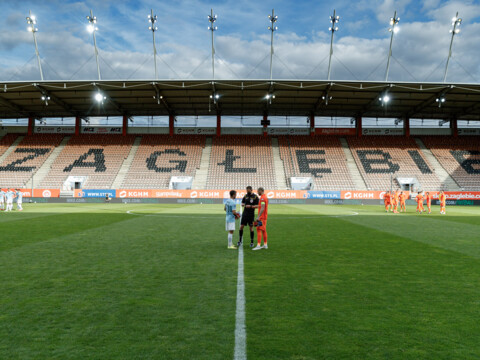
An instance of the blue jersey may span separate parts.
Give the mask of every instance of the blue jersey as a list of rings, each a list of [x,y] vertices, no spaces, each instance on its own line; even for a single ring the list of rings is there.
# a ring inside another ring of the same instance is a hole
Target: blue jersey
[[[231,222],[235,222],[235,215],[233,214],[233,210],[236,210],[236,204],[234,200],[230,199],[228,199],[225,204],[226,214],[226,222],[231,223]]]
[[[14,193],[11,191],[9,191],[5,194],[7,201],[13,201],[13,199]]]
[[[23,193],[19,191],[16,192],[17,196],[17,202],[22,202],[23,197]]]
[[[0,199],[3,201],[5,194],[5,192],[4,191],[0,191]]]

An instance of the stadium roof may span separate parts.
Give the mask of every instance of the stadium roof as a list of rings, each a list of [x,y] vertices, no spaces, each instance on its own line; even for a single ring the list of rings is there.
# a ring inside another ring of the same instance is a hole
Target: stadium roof
[[[281,80],[216,80],[138,80],[132,81],[104,80],[99,81],[74,81],[12,82],[0,83],[0,118],[50,117],[95,116],[155,116],[170,115],[189,116],[216,115],[218,111],[227,116],[262,116],[266,112],[271,116],[307,116],[313,112],[316,116],[394,118],[451,119],[480,120],[480,84],[457,84],[396,82]],[[99,91],[102,95],[97,103],[95,96]]]

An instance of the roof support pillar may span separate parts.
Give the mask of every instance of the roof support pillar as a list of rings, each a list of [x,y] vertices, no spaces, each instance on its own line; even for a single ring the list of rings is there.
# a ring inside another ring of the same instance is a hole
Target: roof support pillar
[[[450,123],[451,133],[453,137],[458,137],[458,121],[456,117],[452,117],[454,118],[450,119]]]
[[[406,137],[410,137],[410,119],[407,115],[407,117],[405,117],[403,122],[404,128],[404,136]]]
[[[170,136],[174,136],[174,122],[175,118],[173,114],[170,114],[169,117],[169,134]]]
[[[29,135],[33,135],[34,129],[35,121],[34,117],[29,117],[28,120],[28,129],[27,134]]]
[[[123,117],[123,118],[122,135],[125,136],[127,135],[128,129],[128,116],[124,114]]]
[[[216,126],[216,136],[219,137],[221,136],[221,113],[219,112],[217,112],[217,114],[216,121],[217,119]]]
[[[268,136],[266,121],[268,120],[268,113],[269,112],[265,111],[263,117],[263,119],[265,122],[263,126],[263,136],[266,137]]]
[[[315,136],[315,117],[314,112],[311,112],[309,117],[310,123],[310,134],[311,136]]]
[[[358,115],[357,117],[356,115],[355,121],[356,131],[356,135],[357,137],[361,137],[362,135],[362,116]]]
[[[78,116],[76,116],[75,119],[75,135],[80,135],[81,125],[81,118]]]

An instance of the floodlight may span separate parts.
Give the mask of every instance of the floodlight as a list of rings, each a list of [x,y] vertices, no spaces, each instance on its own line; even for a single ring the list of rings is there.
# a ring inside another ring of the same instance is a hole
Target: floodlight
[[[99,103],[103,102],[106,98],[106,96],[104,96],[100,91],[96,93],[94,97],[97,102]]]

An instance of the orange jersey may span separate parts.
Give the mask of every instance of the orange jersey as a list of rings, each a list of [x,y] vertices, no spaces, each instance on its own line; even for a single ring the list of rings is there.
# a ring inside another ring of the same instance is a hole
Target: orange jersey
[[[422,203],[423,205],[423,196],[420,194],[416,196],[416,199],[417,203]]]
[[[432,196],[431,195],[427,195],[426,198],[426,200],[427,204],[431,204]]]
[[[264,193],[261,197],[260,195],[259,203],[258,214],[260,214],[262,210],[263,209],[264,209],[263,212],[259,218],[261,220],[267,220],[268,216],[268,199],[266,195]]]
[[[440,194],[439,197],[441,203],[444,204],[445,204],[446,200],[446,195],[444,194]]]
[[[404,203],[405,201],[405,195],[401,194],[400,193],[399,198],[400,203]]]
[[[391,199],[391,195],[387,193],[384,195],[384,202],[386,203],[390,203]]]
[[[399,201],[399,196],[396,192],[393,197],[394,201],[394,203],[398,203]]]

